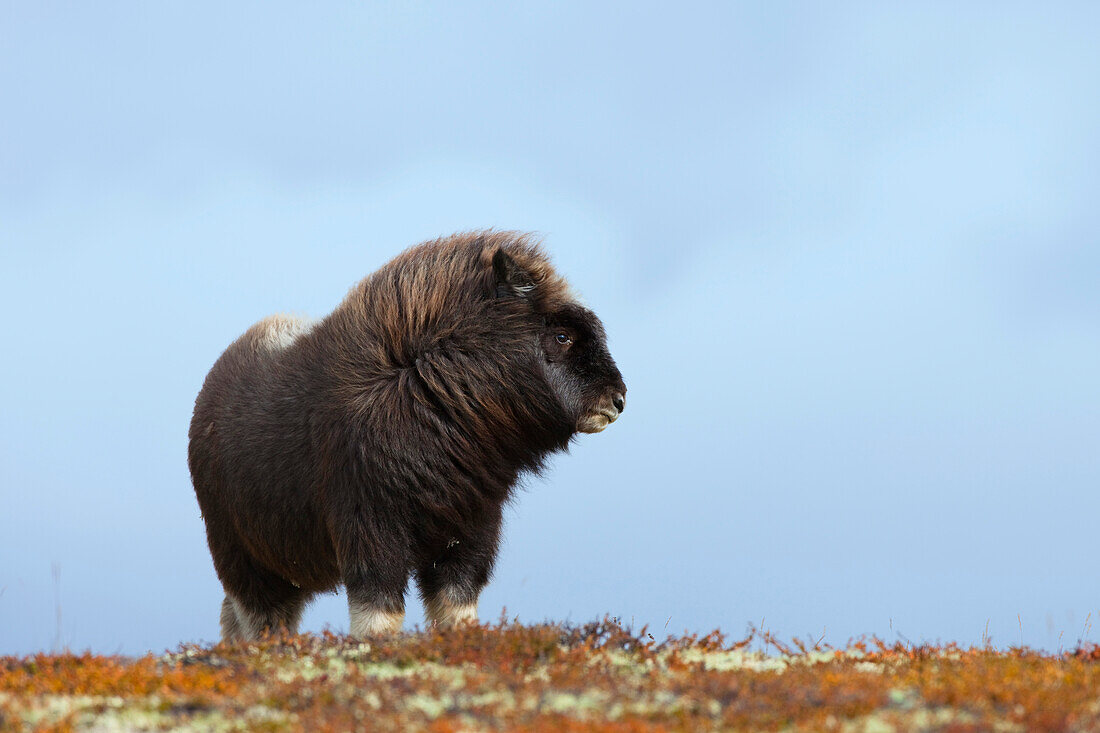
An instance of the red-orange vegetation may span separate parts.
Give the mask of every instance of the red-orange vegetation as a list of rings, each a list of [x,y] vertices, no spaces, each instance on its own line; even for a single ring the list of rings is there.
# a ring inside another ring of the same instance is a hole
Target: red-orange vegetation
[[[68,654],[54,655],[38,654],[24,658],[0,657],[0,690],[17,696],[51,694],[102,696],[145,696],[154,694],[169,695],[233,695],[239,690],[235,671],[179,662],[165,663],[147,655],[136,659],[114,656],[99,656],[86,652],[80,655]]]
[[[132,658],[66,654],[0,658],[0,730],[74,730],[108,726],[105,717],[145,710],[144,726],[205,728],[216,717],[238,722],[243,729],[276,731],[427,730],[436,733],[481,730],[627,733],[737,729],[815,731],[858,729],[868,724],[900,730],[978,731],[991,729],[1029,731],[1100,730],[1100,653],[1091,645],[1060,656],[1027,650],[896,644],[860,639],[838,650],[816,643],[782,642],[759,632],[732,643],[718,633],[658,641],[609,621],[583,626],[497,624],[411,634],[364,643],[333,634],[282,636],[247,645],[188,646],[166,656]]]

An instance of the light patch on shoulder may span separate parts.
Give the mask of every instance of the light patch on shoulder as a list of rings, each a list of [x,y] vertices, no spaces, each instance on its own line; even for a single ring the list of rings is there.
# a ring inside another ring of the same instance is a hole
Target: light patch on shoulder
[[[310,319],[283,314],[278,314],[268,317],[259,322],[255,327],[254,344],[259,349],[274,351],[286,349],[302,336],[312,330],[316,322]]]

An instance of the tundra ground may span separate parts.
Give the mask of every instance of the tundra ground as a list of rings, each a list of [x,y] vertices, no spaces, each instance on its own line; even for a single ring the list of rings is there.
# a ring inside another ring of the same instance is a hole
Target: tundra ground
[[[273,638],[254,644],[182,647],[165,655],[134,658],[67,654],[0,657],[0,730],[391,731],[758,731],[1100,731],[1100,649],[1091,645],[1059,656],[1028,650],[923,646],[859,639],[840,649],[798,642],[784,644],[763,633],[729,642],[720,633],[674,638],[658,643],[644,631],[635,633],[610,620],[583,626],[501,624],[410,634],[366,643],[330,634]]]

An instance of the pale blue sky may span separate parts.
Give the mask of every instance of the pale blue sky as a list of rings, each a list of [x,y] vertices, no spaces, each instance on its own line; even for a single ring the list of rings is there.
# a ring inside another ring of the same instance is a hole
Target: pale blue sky
[[[186,469],[186,431],[195,394],[219,351],[256,319],[278,310],[324,315],[361,278],[407,245],[446,233],[488,226],[540,231],[557,264],[604,320],[630,391],[630,410],[607,432],[583,438],[517,497],[481,617],[587,621],[607,613],[672,631],[722,629],[737,636],[753,621],[784,635],[822,634],[835,645],[861,633],[978,643],[987,626],[997,644],[1071,645],[1099,613],[1100,485],[1100,10],[1094,3],[789,3],[488,5],[404,2],[391,4],[1,3],[0,15],[0,304],[8,318],[0,385],[0,654],[55,647],[133,652],[216,638],[219,590]],[[343,597],[326,596],[309,609],[306,628],[347,628]]]

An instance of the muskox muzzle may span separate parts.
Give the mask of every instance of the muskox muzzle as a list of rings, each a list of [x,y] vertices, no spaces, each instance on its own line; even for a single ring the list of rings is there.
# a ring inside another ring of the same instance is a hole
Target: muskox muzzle
[[[577,431],[587,433],[597,433],[603,430],[618,418],[625,409],[625,396],[626,388],[624,384],[618,387],[602,396],[594,409],[583,416],[578,422]]]

